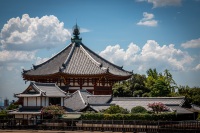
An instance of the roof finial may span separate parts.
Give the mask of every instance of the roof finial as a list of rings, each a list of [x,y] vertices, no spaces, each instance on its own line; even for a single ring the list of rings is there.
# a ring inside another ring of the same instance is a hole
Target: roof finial
[[[73,28],[73,33],[74,37],[70,40],[73,42],[77,43],[81,42],[81,40],[83,39],[79,38],[80,30],[79,26],[77,25],[77,21],[76,19],[76,24]]]

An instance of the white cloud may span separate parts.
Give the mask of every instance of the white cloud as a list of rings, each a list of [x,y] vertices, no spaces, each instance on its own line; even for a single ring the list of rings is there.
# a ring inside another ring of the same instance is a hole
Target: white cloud
[[[30,18],[28,14],[24,14],[21,19],[19,17],[15,18],[11,18],[4,26],[1,31],[0,41],[1,47],[2,48],[8,50],[25,50],[29,51],[37,49],[48,48],[54,47],[59,44],[62,44],[66,42],[66,40],[70,38],[70,32],[66,29],[64,27],[64,23],[59,21],[58,18],[52,15],[48,16],[44,16],[40,18],[36,17],[34,18]]]
[[[138,25],[149,26],[153,27],[157,26],[158,22],[157,21],[152,18],[154,18],[154,14],[149,13],[145,12],[143,12],[143,17],[145,17],[141,19],[137,24]]]
[[[85,28],[80,28],[80,33],[89,32],[90,32],[90,30]]]
[[[12,51],[2,50],[4,51],[0,51],[0,65],[3,63],[18,63],[23,62],[30,61],[34,59],[35,59],[35,51],[29,52],[31,51]]]
[[[196,70],[200,70],[200,64],[199,64],[193,69]]]
[[[196,39],[194,39],[181,44],[182,47],[185,48],[200,48],[200,38]]]
[[[119,47],[121,46],[118,44],[114,46],[107,46],[105,50],[100,52],[99,55],[106,58],[107,59],[111,62],[113,63],[122,64],[128,65],[129,64],[128,60],[130,60],[132,56],[133,58],[140,50],[140,49],[136,44],[132,43],[128,46],[128,48],[129,49],[125,50]]]
[[[140,49],[136,44],[131,43],[127,49],[127,50],[120,48],[120,45],[108,46],[107,45],[106,49],[101,52],[100,51],[100,56],[104,57],[110,61],[119,65],[127,65],[131,67],[133,67],[140,71],[145,71],[150,68],[156,68],[159,70],[170,69],[168,70],[181,71],[187,69],[187,64],[190,64],[193,60],[193,59],[188,53],[175,48],[173,44],[160,46],[156,41],[152,40],[148,40],[141,50]]]
[[[50,58],[45,58],[37,57],[36,62],[35,64],[38,65],[48,60]]]
[[[135,0],[138,2],[145,2],[143,1],[150,3],[154,4],[153,5],[153,8],[161,7],[168,6],[180,6],[182,1],[183,0]]]

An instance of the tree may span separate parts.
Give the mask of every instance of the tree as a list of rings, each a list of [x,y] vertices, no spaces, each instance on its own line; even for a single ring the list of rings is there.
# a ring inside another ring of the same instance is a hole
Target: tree
[[[156,97],[160,97],[169,96],[170,94],[170,89],[168,87],[167,83],[161,78],[159,78],[159,79],[155,81],[155,82],[151,88],[151,93],[150,91],[151,96]]]
[[[123,108],[118,105],[112,105],[107,109],[102,112],[104,113],[111,114],[115,114],[119,113],[123,114],[127,114],[130,112],[128,111],[127,110]]]
[[[52,116],[54,120],[57,116],[63,115],[61,114],[64,114],[65,110],[64,111],[63,107],[56,105],[51,105],[49,106],[43,107],[41,112],[43,115]]]
[[[175,92],[175,88],[177,88],[177,86],[170,72],[166,69],[164,72],[164,74],[160,73],[158,73],[156,69],[151,69],[151,67],[148,71],[147,69],[147,75],[148,75],[147,79],[145,83],[145,86],[150,89],[150,95],[154,97],[161,96],[170,96]]]
[[[178,90],[179,95],[184,96],[185,96],[187,103],[188,104],[184,106],[188,106],[189,108],[190,104],[195,104],[200,106],[200,89],[199,87],[195,87],[191,88],[188,86],[180,86]]]
[[[119,84],[121,83],[116,83],[113,87],[113,93],[114,97],[131,97],[132,95],[131,90],[130,90],[128,85],[127,84],[127,80],[126,82]]]
[[[131,110],[131,113],[146,113],[147,111],[144,107],[140,106],[135,106],[137,107],[133,107]]]

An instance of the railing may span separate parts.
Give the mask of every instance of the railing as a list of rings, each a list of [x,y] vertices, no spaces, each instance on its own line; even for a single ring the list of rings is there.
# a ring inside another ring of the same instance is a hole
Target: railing
[[[200,121],[144,121],[112,120],[62,120],[64,119],[38,120],[15,119],[12,119],[8,120],[0,120],[0,129],[23,129],[44,130],[62,130],[71,131],[75,130],[86,131],[103,131],[124,132],[149,132],[147,133],[156,132],[172,132],[184,132],[188,133],[186,132],[192,133],[190,132],[199,133],[200,131]]]

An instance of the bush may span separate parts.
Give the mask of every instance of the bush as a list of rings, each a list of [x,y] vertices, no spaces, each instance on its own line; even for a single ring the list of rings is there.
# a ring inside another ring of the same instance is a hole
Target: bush
[[[65,110],[64,111],[63,107],[55,105],[51,105],[49,106],[43,107],[41,112],[43,115],[52,116],[54,118],[56,118],[56,116],[62,116],[60,115],[64,114]]]
[[[146,120],[151,121],[166,120],[170,121],[171,120],[175,120],[176,118],[176,117],[175,113],[167,113],[151,114],[145,113],[145,114],[140,113],[134,114],[110,114],[94,113],[85,113],[81,115],[81,119],[84,120]]]
[[[123,108],[118,105],[111,105],[108,109],[104,110],[103,113],[110,114],[115,114],[119,113],[123,114],[127,114],[130,112],[128,110]]]
[[[157,114],[163,111],[167,111],[168,109],[163,103],[159,102],[158,103],[155,102],[151,104],[150,102],[148,105],[148,106],[150,109],[151,107],[155,114],[156,112]]]
[[[144,107],[140,106],[135,106],[137,107],[133,107],[131,110],[131,113],[146,113],[147,111]]]
[[[3,110],[1,111],[0,112],[0,119],[7,119],[8,117],[7,111]]]

